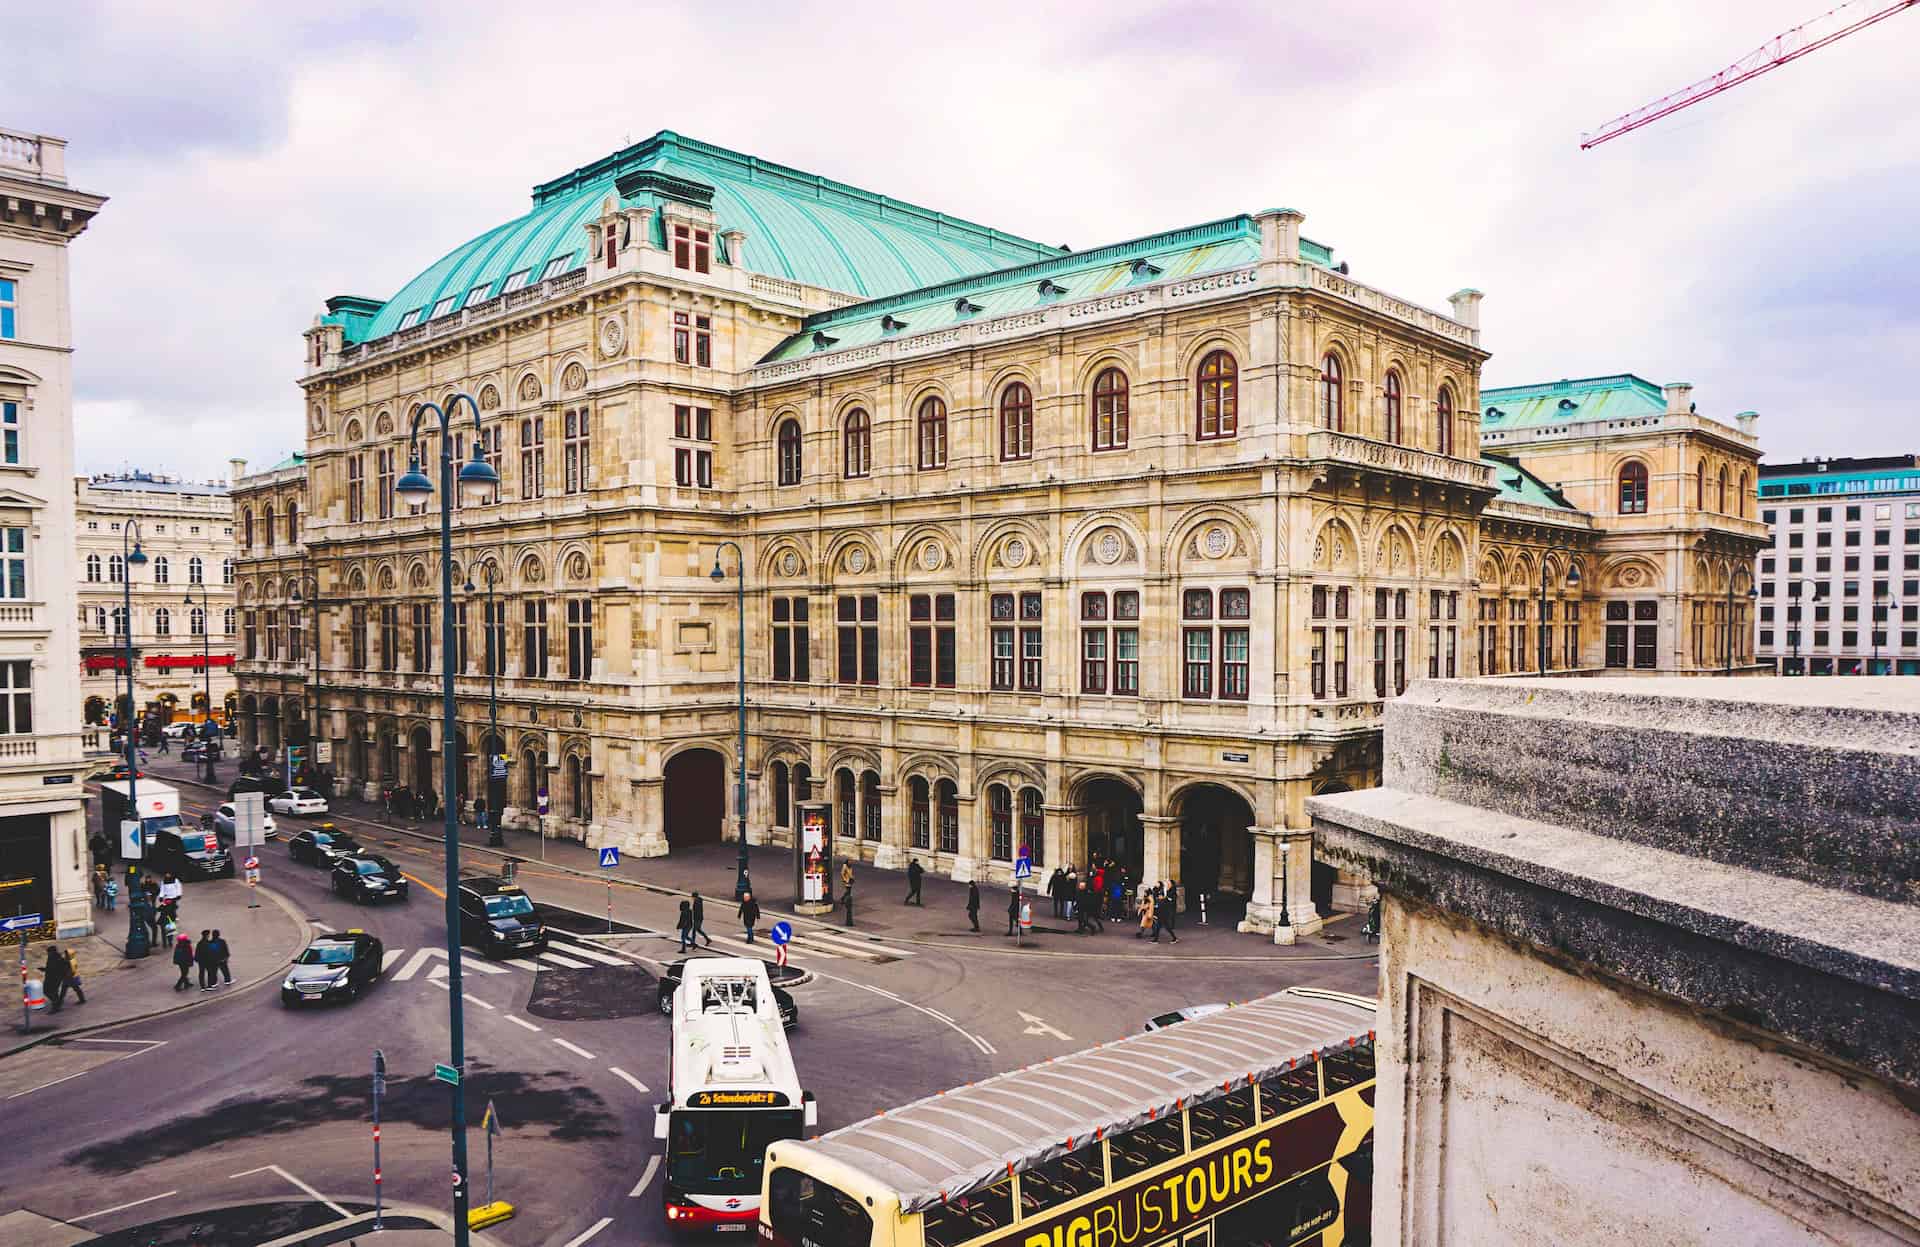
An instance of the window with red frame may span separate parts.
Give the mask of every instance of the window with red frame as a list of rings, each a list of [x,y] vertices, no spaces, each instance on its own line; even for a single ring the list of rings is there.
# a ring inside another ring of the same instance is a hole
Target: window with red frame
[[[673,228],[673,251],[675,267],[701,273],[709,273],[711,261],[711,242],[708,230],[677,223]]]
[[[1385,428],[1385,440],[1394,444],[1403,443],[1402,402],[1402,390],[1400,376],[1396,370],[1389,370],[1386,376],[1383,389]]]
[[[918,466],[920,470],[944,469],[948,461],[948,422],[946,405],[940,398],[930,396],[923,401],[919,408],[917,423]]]
[[[1000,405],[1000,456],[1003,461],[1031,460],[1033,452],[1033,402],[1031,390],[1026,384],[1017,381],[1008,385],[1002,395]]]
[[[1437,441],[1436,446],[1438,453],[1451,456],[1454,452],[1454,425],[1455,417],[1453,396],[1449,387],[1442,386],[1436,404]]]
[[[798,420],[787,419],[780,425],[777,436],[778,452],[778,483],[783,486],[799,485],[802,478],[802,434]]]
[[[1648,470],[1643,463],[1633,461],[1623,465],[1618,474],[1618,510],[1621,515],[1646,514],[1648,507]]]
[[[712,322],[710,316],[695,316],[694,321],[694,362],[696,366],[710,367],[712,363]]]
[[[856,408],[846,416],[843,433],[843,476],[849,479],[868,477],[871,470],[871,421],[866,409]]]
[[[673,317],[673,337],[672,341],[674,362],[687,365],[691,360],[690,314],[685,312],[674,312]]]
[[[1319,392],[1319,423],[1322,428],[1337,431],[1344,431],[1342,385],[1342,370],[1339,358],[1331,351],[1323,356]]]
[[[1211,351],[1202,361],[1197,376],[1197,439],[1202,440],[1223,440],[1237,437],[1237,363],[1231,354],[1223,350]]]
[[[619,229],[617,224],[609,224],[605,227],[604,236],[604,260],[606,267],[610,270],[616,269],[618,262],[618,237]]]
[[[1126,449],[1129,439],[1129,385],[1125,374],[1118,367],[1109,367],[1099,373],[1094,382],[1092,418],[1093,428],[1092,448],[1096,451]]]

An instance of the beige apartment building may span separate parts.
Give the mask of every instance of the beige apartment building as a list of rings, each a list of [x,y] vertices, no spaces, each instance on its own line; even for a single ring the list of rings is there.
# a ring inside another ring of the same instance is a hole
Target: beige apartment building
[[[1752,522],[1670,498],[1644,521],[1528,442],[1483,458],[1478,291],[1460,290],[1444,315],[1355,280],[1289,209],[1244,214],[1088,250],[1066,251],[666,132],[536,188],[531,212],[455,249],[386,301],[338,296],[307,334],[304,481],[249,479],[236,493],[237,523],[267,533],[302,487],[300,549],[241,546],[240,613],[312,610],[315,651],[303,682],[241,665],[243,734],[311,729],[344,786],[434,785],[443,748],[459,751],[465,799],[480,791],[483,753],[510,759],[508,822],[651,855],[721,838],[735,766],[736,630],[746,628],[750,837],[787,844],[802,799],[829,800],[842,853],[1004,882],[1022,845],[1040,868],[1101,854],[1215,897],[1257,930],[1314,930],[1328,905],[1358,903],[1360,882],[1313,862],[1304,799],[1378,782],[1380,707],[1414,679],[1536,668],[1543,621],[1552,670],[1603,666],[1613,599],[1659,598],[1657,670],[1703,669],[1671,643],[1705,585],[1694,554],[1751,540]],[[416,512],[393,494],[417,411],[429,454],[454,394],[472,395],[451,427],[455,454],[482,453],[502,476],[497,498],[455,511],[458,738],[439,735],[437,504]],[[1730,463],[1758,454],[1750,434],[1676,410],[1624,430],[1592,430],[1591,470],[1631,460],[1663,487],[1711,442]],[[486,741],[490,663],[498,675],[501,739]]]
[[[134,705],[142,721],[203,721],[210,707],[222,719],[231,709],[237,617],[234,609],[235,555],[234,521],[226,483],[187,481],[137,470],[74,479],[81,648],[79,671],[83,719],[92,726],[123,720],[128,702],[126,646],[130,628],[133,649]],[[135,568],[129,588],[126,558],[137,540],[148,562]]]

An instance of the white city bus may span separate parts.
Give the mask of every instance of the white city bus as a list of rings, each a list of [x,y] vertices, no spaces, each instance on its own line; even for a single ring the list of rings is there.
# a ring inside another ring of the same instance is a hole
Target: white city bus
[[[697,958],[687,963],[672,1004],[671,1100],[656,1108],[655,1137],[665,1143],[664,1218],[669,1229],[752,1232],[760,1203],[763,1161],[769,1143],[798,1138],[818,1121],[813,1095],[801,1089],[763,961],[746,958]]]

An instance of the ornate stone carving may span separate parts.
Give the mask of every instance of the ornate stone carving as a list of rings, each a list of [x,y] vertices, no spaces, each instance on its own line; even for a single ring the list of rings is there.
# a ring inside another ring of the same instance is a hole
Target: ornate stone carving
[[[1108,528],[1095,539],[1092,549],[1094,558],[1102,564],[1109,565],[1118,562],[1125,552],[1125,543],[1119,532]]]
[[[620,355],[626,343],[626,334],[622,320],[616,316],[609,316],[600,323],[598,336],[599,350],[603,358],[612,359]]]
[[[859,545],[853,545],[846,551],[843,561],[844,565],[849,572],[855,574],[863,573],[868,568],[868,557],[866,549]]]
[[[501,403],[497,388],[490,384],[483,387],[478,397],[478,405],[482,411],[496,411]]]
[[[1019,537],[1011,537],[1001,547],[1001,564],[1009,568],[1020,568],[1028,561],[1029,551],[1025,541]]]
[[[779,564],[780,574],[787,577],[793,577],[799,575],[802,567],[800,556],[795,550],[789,549],[782,554]]]
[[[930,572],[939,570],[945,562],[944,552],[938,543],[934,541],[926,541],[919,549],[918,560],[923,570]]]
[[[587,386],[587,375],[583,366],[577,362],[569,364],[562,374],[562,388],[564,392],[572,393],[582,390]]]
[[[1200,548],[1205,557],[1216,560],[1226,557],[1232,550],[1234,545],[1232,534],[1223,526],[1215,525],[1205,530],[1200,540]]]
[[[522,378],[518,388],[518,398],[522,401],[538,401],[541,397],[541,387],[537,378],[531,375]]]

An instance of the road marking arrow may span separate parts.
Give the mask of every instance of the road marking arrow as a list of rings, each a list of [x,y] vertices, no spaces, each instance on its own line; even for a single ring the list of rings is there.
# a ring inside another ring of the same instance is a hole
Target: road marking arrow
[[[1073,1042],[1072,1037],[1045,1023],[1041,1018],[1023,1011],[1017,1011],[1020,1018],[1028,1024],[1023,1033],[1033,1035],[1051,1036],[1067,1042]]]

